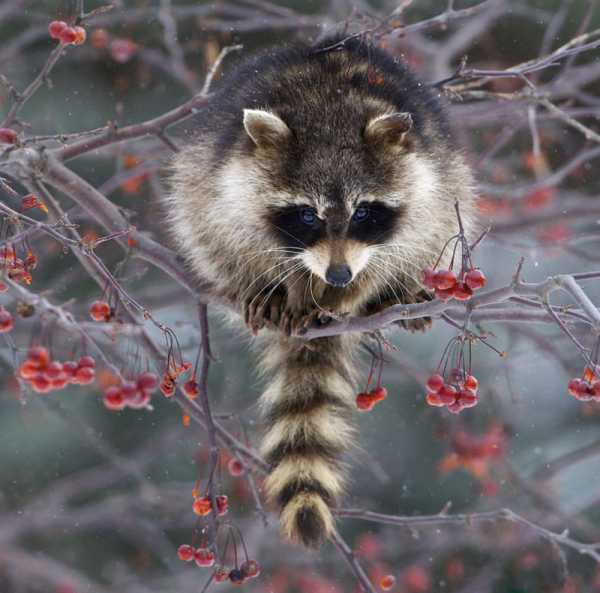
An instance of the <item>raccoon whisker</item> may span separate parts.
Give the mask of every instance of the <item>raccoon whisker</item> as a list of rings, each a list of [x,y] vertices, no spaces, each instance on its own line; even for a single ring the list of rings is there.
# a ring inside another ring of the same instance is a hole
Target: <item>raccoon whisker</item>
[[[282,285],[292,274],[302,268],[304,264],[300,263],[285,272],[285,271],[279,276],[280,280],[275,284],[266,296],[262,299],[260,306],[262,307],[268,300],[278,287]],[[263,289],[254,297],[250,303],[251,306],[256,299],[265,289]]]
[[[402,302],[400,298],[396,292],[392,284],[386,279],[385,274],[385,270],[380,266],[382,265],[374,261],[372,263],[374,268],[376,272],[379,272],[379,277],[389,288],[398,302]],[[396,279],[400,284],[404,287],[403,283]]]
[[[277,263],[261,273],[251,282],[241,294],[239,298],[243,300],[249,290],[263,277],[271,272],[271,271],[284,264],[282,261],[278,261]],[[274,280],[275,281],[281,274],[285,272],[285,269],[281,273],[277,274]]]
[[[301,267],[302,263],[297,263],[292,266],[291,269],[289,268],[284,269],[275,276],[275,278],[259,291],[254,297],[250,303],[251,304],[266,290],[270,289],[272,283],[275,283],[273,290],[274,290],[293,272]],[[247,291],[252,285],[251,285],[244,291],[243,295],[245,295]],[[265,273],[264,271],[254,282],[260,278]],[[271,267],[267,272],[272,269]],[[282,265],[280,263],[276,265]]]
[[[388,273],[390,267],[394,269],[401,277],[400,277],[397,275],[392,276],[394,281],[401,285],[402,289],[408,294],[410,291],[407,285],[403,282],[402,277],[408,278],[414,282],[418,285],[420,284],[420,281],[411,274],[406,269],[395,264],[387,259],[384,260],[375,256],[372,259],[373,263],[378,262],[380,266],[384,266],[384,271]]]
[[[309,280],[309,285],[310,295],[312,300],[317,308],[326,315],[330,315],[330,312],[324,309],[317,301],[314,295],[312,284],[313,276],[311,273]]]
[[[374,256],[372,261],[375,266],[379,265],[380,266],[384,265],[384,272],[389,274],[389,267],[396,268],[402,276],[406,277],[412,280],[417,284],[419,284],[419,281],[411,275],[404,269],[396,265],[388,260],[382,260],[376,256]],[[400,277],[394,275],[393,280],[400,285],[403,293],[410,294],[410,290]],[[381,267],[379,269],[381,272]]]

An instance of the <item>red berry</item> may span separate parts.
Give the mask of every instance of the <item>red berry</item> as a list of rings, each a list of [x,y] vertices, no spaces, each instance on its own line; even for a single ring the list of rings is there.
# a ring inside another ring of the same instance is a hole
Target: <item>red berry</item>
[[[62,21],[52,21],[48,27],[48,31],[51,38],[55,39],[59,39],[61,32],[68,26],[66,22]]]
[[[379,585],[380,585],[381,590],[386,591],[387,591],[391,590],[394,586],[396,582],[396,578],[392,575],[388,574],[381,577]]]
[[[229,579],[232,583],[236,585],[240,585],[243,584],[244,580],[245,580],[244,575],[240,569],[234,568],[229,573]]]
[[[66,377],[63,372],[62,376],[55,379],[51,380],[52,389],[57,390],[59,390],[65,387],[68,382],[68,381],[67,377]]]
[[[95,368],[96,364],[94,359],[90,356],[81,356],[78,362],[78,366],[81,368],[84,367]]]
[[[461,301],[467,301],[472,297],[473,293],[472,289],[464,283],[459,283],[455,285],[452,291],[452,295],[454,299]]]
[[[75,26],[74,29],[76,36],[75,40],[72,42],[76,45],[81,45],[85,42],[87,35],[86,31],[83,27],[79,26]]]
[[[453,289],[444,290],[435,288],[435,297],[438,299],[443,300],[445,301],[451,299],[453,295],[454,294]]]
[[[367,393],[362,392],[357,395],[356,400],[356,405],[359,410],[364,411],[368,411],[372,410],[375,404],[376,403],[374,399],[371,395]]]
[[[579,397],[580,393],[585,392],[585,388],[583,380],[579,378],[575,378],[570,380],[568,384],[568,392],[574,397]]]
[[[487,281],[485,275],[478,269],[472,269],[466,273],[464,277],[464,282],[470,289],[475,290],[479,289],[484,287]]]
[[[47,349],[43,347],[31,347],[28,352],[27,357],[32,363],[36,364],[38,369],[43,368],[48,364],[49,360],[49,354]]]
[[[121,391],[118,386],[111,386],[104,392],[103,402],[106,408],[110,410],[119,411],[124,409],[126,404]]]
[[[438,394],[430,393],[429,392],[426,396],[426,401],[428,405],[436,407],[442,407],[445,405],[440,399]]]
[[[457,390],[453,386],[449,385],[444,385],[438,393],[439,400],[445,405],[451,405],[456,402]]]
[[[188,398],[192,399],[196,399],[199,394],[199,387],[197,382],[193,379],[192,379],[183,384],[182,389],[184,393]]]
[[[73,27],[66,26],[60,33],[59,38],[61,43],[66,45],[74,43],[78,37],[77,33]]]
[[[100,300],[95,300],[91,305],[89,311],[91,318],[95,321],[101,322],[105,322],[109,320],[111,316],[111,309],[108,303]]]
[[[228,470],[230,474],[235,477],[242,475],[244,472],[244,467],[242,463],[236,458],[231,458],[228,463]]]
[[[219,583],[228,581],[229,579],[229,571],[228,571],[222,566],[220,566],[215,569],[213,577],[215,582]]]
[[[196,563],[199,567],[212,567],[215,563],[215,557],[214,553],[210,550],[205,548],[198,548],[195,552],[194,559]]]
[[[138,390],[137,383],[135,383],[130,381],[126,381],[122,383],[120,388],[124,398],[127,401],[134,398],[137,394]]]
[[[194,559],[195,553],[195,549],[190,545],[184,544],[179,547],[177,551],[179,558],[183,561],[188,562]]]
[[[457,399],[458,403],[460,403],[463,408],[469,408],[475,406],[477,403],[477,397],[476,393],[470,390],[465,388],[460,390],[458,394]]]
[[[240,567],[241,572],[242,572],[245,578],[253,578],[257,577],[260,573],[260,566],[257,561],[253,560],[246,560]]]
[[[475,377],[471,375],[467,375],[464,381],[464,387],[471,390],[475,392],[477,392],[478,388],[478,381]]]
[[[79,367],[78,363],[74,361],[65,361],[62,366],[63,367],[63,371],[67,376],[68,377],[73,377],[76,371]]]
[[[52,390],[52,385],[50,381],[43,376],[42,374],[38,374],[36,377],[31,380],[31,385],[34,391],[41,393],[47,393]]]
[[[164,378],[159,387],[161,391],[165,397],[169,398],[173,396],[175,392],[175,385],[172,380],[168,379],[166,381]]]
[[[426,268],[422,270],[423,279],[423,283],[427,289],[434,290],[436,287],[436,283],[435,278],[436,272],[431,268]]]
[[[596,398],[599,397],[600,397],[600,381],[596,381],[593,385],[592,388],[593,393]]]
[[[20,377],[26,380],[34,378],[39,372],[37,364],[36,364],[29,360],[26,360],[19,368],[18,372]]]
[[[586,381],[591,382],[592,382],[598,379],[597,378],[594,369],[593,369],[587,365],[584,369],[582,378]]]
[[[37,265],[37,258],[32,252],[28,252],[26,257],[24,261],[24,267],[30,270],[36,269]]]
[[[204,516],[209,515],[212,509],[210,499],[207,497],[202,497],[194,499],[193,508],[193,512],[200,516]]]
[[[75,373],[74,379],[76,383],[81,385],[85,385],[89,384],[93,382],[95,378],[95,371],[93,368],[86,366],[82,367],[80,366]]]
[[[369,395],[373,398],[375,403],[377,403],[386,399],[387,395],[387,389],[384,387],[380,386],[369,393]]]
[[[130,408],[137,409],[142,409],[148,407],[151,397],[150,393],[142,390],[138,390],[131,398],[127,399],[127,404]]]
[[[8,287],[5,283],[1,282],[0,283],[0,293],[2,293],[7,292],[8,288]]]
[[[45,376],[50,380],[58,379],[60,375],[63,374],[63,366],[60,362],[52,361],[47,366],[44,371]]]
[[[461,412],[464,408],[464,407],[459,401],[455,401],[454,403],[448,405],[447,408],[451,413],[457,414]]]
[[[440,270],[434,275],[435,288],[441,290],[447,290],[453,288],[457,282],[457,278],[452,270]]]
[[[10,312],[4,309],[0,309],[0,333],[5,333],[9,332],[13,329],[14,325],[14,321],[12,316]]]
[[[139,376],[137,380],[137,384],[138,388],[149,392],[153,392],[157,388],[158,384],[158,377],[154,373],[148,372],[144,372]]]
[[[15,144],[17,137],[17,133],[13,130],[9,128],[0,128],[0,143],[11,144]]]
[[[433,393],[438,393],[444,384],[444,380],[442,376],[438,374],[432,374],[428,379],[426,385],[428,392]]]
[[[228,512],[228,499],[227,495],[218,495],[215,497],[215,501],[217,509],[217,515],[222,516]]]

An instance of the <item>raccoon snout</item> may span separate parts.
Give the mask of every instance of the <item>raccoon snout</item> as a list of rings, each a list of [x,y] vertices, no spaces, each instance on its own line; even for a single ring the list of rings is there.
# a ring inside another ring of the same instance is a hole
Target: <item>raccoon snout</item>
[[[338,287],[343,287],[350,283],[352,279],[352,272],[349,266],[345,264],[331,264],[326,271],[326,280],[328,284]]]

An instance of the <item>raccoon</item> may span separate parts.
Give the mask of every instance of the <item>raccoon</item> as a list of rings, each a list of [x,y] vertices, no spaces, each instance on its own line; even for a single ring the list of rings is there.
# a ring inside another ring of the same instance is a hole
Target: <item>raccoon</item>
[[[272,49],[239,66],[225,80],[190,127],[190,144],[174,157],[168,210],[176,246],[198,278],[211,283],[215,294],[236,304],[246,325],[258,336],[256,343],[261,353],[261,368],[271,379],[260,401],[264,413],[265,429],[261,450],[271,469],[266,482],[267,497],[279,506],[282,532],[290,539],[314,548],[331,535],[334,526],[333,511],[343,491],[347,473],[342,457],[356,439],[353,423],[357,336],[348,334],[308,341],[297,336],[302,327],[333,317],[370,314],[392,304],[418,302],[428,298],[421,283],[421,269],[434,263],[446,241],[459,230],[453,204],[459,199],[464,226],[471,229],[473,218],[473,181],[464,157],[453,143],[445,111],[438,97],[410,71],[407,65],[370,43],[356,38]]]

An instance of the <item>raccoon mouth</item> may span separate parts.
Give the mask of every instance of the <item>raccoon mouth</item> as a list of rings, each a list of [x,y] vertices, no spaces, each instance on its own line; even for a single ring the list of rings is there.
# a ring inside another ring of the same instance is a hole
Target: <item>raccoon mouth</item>
[[[345,287],[352,281],[353,275],[350,267],[344,264],[336,264],[328,266],[325,276],[326,283],[335,287]]]

